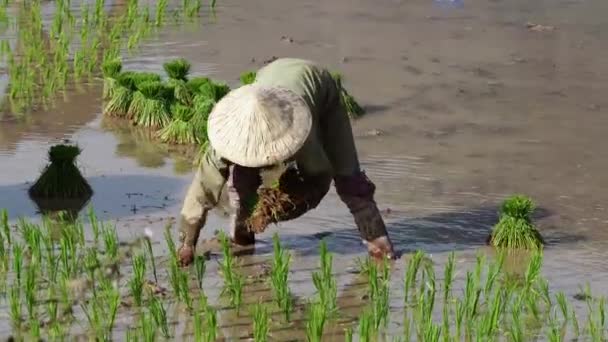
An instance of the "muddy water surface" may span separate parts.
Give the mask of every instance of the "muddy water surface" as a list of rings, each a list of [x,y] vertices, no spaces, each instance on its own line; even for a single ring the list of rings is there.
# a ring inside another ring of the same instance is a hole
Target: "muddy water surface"
[[[537,223],[549,243],[544,270],[554,288],[572,296],[586,280],[599,293],[607,294],[608,268],[603,258],[608,257],[608,192],[607,151],[605,145],[608,122],[608,63],[608,3],[600,0],[560,1],[467,1],[458,9],[428,1],[300,1],[293,3],[271,0],[245,2],[226,0],[219,2],[216,19],[204,18],[202,25],[166,29],[127,60],[124,67],[160,71],[163,62],[172,57],[185,57],[193,63],[193,73],[208,75],[236,86],[240,72],[257,68],[275,55],[311,58],[343,72],[347,88],[368,110],[368,115],[353,124],[362,164],[377,186],[377,198],[397,248],[407,254],[419,248],[429,252],[440,266],[450,250],[458,250],[462,264],[470,264],[496,220],[496,208],[504,197],[515,192],[525,192],[538,202]],[[79,163],[96,191],[91,203],[103,217],[117,220],[122,238],[141,233],[146,226],[154,229],[156,239],[162,241],[162,227],[177,214],[192,174],[184,160],[128,130],[101,118],[101,86],[97,84],[71,95],[55,109],[36,113],[26,124],[3,119],[0,126],[0,207],[8,208],[12,217],[36,215],[36,206],[26,196],[27,183],[35,180],[44,164],[47,148],[61,139],[71,139],[84,148]],[[364,251],[350,215],[332,191],[317,210],[262,234],[253,262],[271,252],[270,237],[276,230],[295,255],[294,292],[300,296],[313,294],[309,273],[316,267],[318,239],[325,236],[334,255],[341,288],[346,296],[357,279],[345,269]],[[204,238],[227,226],[224,216],[211,217]],[[207,274],[210,289],[222,282],[211,269]],[[403,261],[398,263],[394,287],[400,288]]]

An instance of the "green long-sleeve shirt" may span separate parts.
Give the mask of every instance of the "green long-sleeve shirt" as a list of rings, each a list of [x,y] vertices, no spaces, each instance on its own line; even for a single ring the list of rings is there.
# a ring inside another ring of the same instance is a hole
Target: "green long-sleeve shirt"
[[[255,83],[267,86],[281,86],[289,89],[302,96],[309,107],[313,117],[312,128],[309,136],[301,149],[294,157],[297,168],[304,175],[316,176],[325,175],[329,177],[337,175],[350,175],[359,170],[359,164],[353,139],[349,118],[340,101],[340,94],[330,73],[325,69],[308,60],[292,58],[278,59],[262,68],[257,73]],[[193,186],[190,190],[185,202],[184,211],[187,207],[194,208],[201,206],[209,208],[218,204],[228,176],[228,166],[210,145],[205,155],[197,173]],[[195,200],[199,203],[187,203]],[[201,210],[196,209],[197,214]]]

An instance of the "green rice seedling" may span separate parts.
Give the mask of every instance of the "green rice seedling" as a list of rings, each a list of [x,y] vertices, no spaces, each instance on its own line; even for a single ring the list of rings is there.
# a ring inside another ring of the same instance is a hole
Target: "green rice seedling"
[[[195,271],[196,271],[197,283],[199,287],[199,290],[203,291],[203,280],[206,269],[206,262],[204,257],[200,256],[194,259]]]
[[[308,315],[308,319],[306,323],[306,340],[309,342],[318,342],[322,341],[322,338],[325,324],[327,320],[327,308],[323,303],[319,301],[315,301],[309,306]]]
[[[93,191],[90,185],[82,175],[75,163],[77,156],[82,152],[78,146],[61,144],[52,146],[47,154],[50,162],[43,171],[41,175],[29,190],[29,194],[32,198],[55,199],[68,199],[75,198],[87,200],[92,196]]]
[[[147,313],[143,313],[140,317],[140,322],[139,335],[143,337],[143,341],[148,342],[152,342],[157,341],[156,332],[157,329],[155,324],[155,320],[152,316],[154,315]]]
[[[122,70],[122,62],[119,58],[105,61],[102,65],[102,69],[104,78],[103,93],[103,99],[111,99],[114,95],[114,90],[116,87],[118,82],[117,80]]]
[[[13,261],[13,267],[12,267],[15,278],[17,285],[21,285],[22,274],[23,260],[23,246],[19,243],[14,243],[12,247]]]
[[[418,249],[412,257],[411,261],[408,264],[404,279],[404,302],[407,306],[409,299],[409,295],[412,288],[413,290],[416,280],[417,275],[421,264],[424,257],[424,253]]]
[[[142,305],[143,299],[143,293],[145,278],[146,264],[144,255],[138,254],[132,258],[133,275],[129,282],[129,286],[130,290],[135,302],[135,305],[139,307]]]
[[[160,0],[157,2],[155,26],[160,26],[163,24],[165,16],[166,9],[168,4],[168,0]]]
[[[194,94],[188,89],[186,81],[181,80],[179,79],[175,79],[169,78],[166,83],[166,85],[169,91],[172,92],[172,97],[179,103],[191,107],[193,106],[193,102]]]
[[[194,322],[194,326],[193,330],[194,338],[195,341],[203,341],[204,330],[203,325],[204,314],[200,313],[202,312],[198,310],[194,312],[194,316],[193,318]]]
[[[95,246],[98,244],[100,232],[100,227],[99,222],[95,213],[93,209],[93,207],[89,207],[87,214],[93,235],[94,242]]]
[[[224,281],[224,287],[221,293],[223,295],[228,294],[231,305],[235,307],[238,316],[240,309],[242,302],[242,291],[244,284],[244,279],[239,273],[235,271],[235,261],[232,254],[230,246],[230,242],[226,234],[222,232],[220,235],[220,240],[222,251],[222,260],[220,263],[220,268]]]
[[[9,288],[9,297],[10,315],[13,326],[17,328],[21,326],[22,318],[22,307],[21,286],[16,282]]]
[[[246,85],[250,84],[254,82],[256,77],[256,72],[254,71],[246,71],[240,75],[240,80],[242,85]]]
[[[145,236],[144,241],[144,243],[146,247],[147,255],[149,256],[151,265],[152,265],[152,269],[155,282],[156,283],[158,283],[157,271],[156,266],[154,254],[153,252],[151,240],[149,236]]]
[[[352,342],[353,340],[353,329],[349,327],[350,328],[345,329],[345,342]]]
[[[162,142],[174,144],[194,144],[198,143],[198,138],[194,126],[191,122],[192,117],[194,116],[194,112],[193,108],[179,104],[172,105],[173,120],[166,126],[157,133],[157,135]]]
[[[108,256],[112,262],[117,260],[118,255],[119,245],[117,233],[115,227],[109,225],[105,225],[102,231],[102,234],[104,242],[105,251]]]
[[[185,7],[187,16],[191,18],[197,16],[199,13],[202,6],[202,4],[201,0],[194,0],[192,4],[189,4],[189,6]]]
[[[26,273],[25,282],[25,293],[26,305],[28,312],[28,318],[31,320],[35,318],[36,314],[37,288],[37,284],[38,274],[40,270],[39,266],[35,262],[29,265]]]
[[[385,259],[382,264],[382,268],[380,271],[378,265],[374,262],[368,260],[368,281],[369,295],[371,306],[373,328],[377,331],[382,324],[386,325],[388,319],[389,303],[390,279],[389,268]]]
[[[8,222],[8,211],[4,208],[0,213],[0,221],[2,225],[2,228],[3,238],[9,246],[10,246],[12,242],[10,226]]]
[[[189,279],[188,273],[183,272],[182,273],[180,269],[178,276],[179,281],[180,285],[180,291],[179,296],[187,306],[188,310],[193,310],[193,302],[192,298],[190,294]]]
[[[216,340],[218,327],[217,320],[217,313],[215,309],[211,307],[207,307],[205,311],[205,332],[203,341],[207,342],[211,342]]]
[[[544,241],[542,237],[536,228],[532,223],[531,216],[534,210],[535,206],[531,199],[523,195],[515,195],[506,199],[502,204],[499,221],[494,227],[489,240],[490,244],[496,247],[516,249],[537,249],[542,248]]]
[[[175,244],[173,240],[170,228],[170,226],[167,226],[165,230],[164,235],[167,247],[169,251],[170,261],[173,262],[177,262],[177,252]]]
[[[375,331],[373,321],[373,313],[369,309],[364,311],[361,315],[359,319],[359,340],[363,342],[368,342],[375,341]]]
[[[170,338],[171,336],[169,329],[167,314],[165,309],[161,301],[157,297],[152,297],[150,301],[149,307],[150,313],[154,321],[156,326],[161,330],[162,335],[166,338]]]
[[[350,118],[356,118],[360,117],[365,114],[365,110],[360,106],[353,96],[349,94],[343,85],[343,76],[339,73],[336,72],[331,74],[336,84],[336,88],[340,94],[341,102]]]
[[[40,331],[40,321],[37,319],[30,319],[29,323],[30,329],[29,333],[30,337],[35,339],[39,340],[41,336]]]
[[[336,304],[337,298],[337,288],[336,281],[332,274],[332,262],[333,256],[328,252],[326,243],[323,239],[320,244],[320,270],[313,273],[312,275],[313,283],[317,291],[318,299],[326,309],[328,313],[333,313],[338,305]]]
[[[134,93],[132,102],[129,108],[128,115],[136,125],[154,128],[161,128],[166,126],[170,121],[171,115],[167,100],[167,87],[160,82],[152,81],[142,83],[138,87],[138,91]]]
[[[263,342],[268,341],[269,328],[270,319],[269,315],[268,310],[262,303],[258,302],[254,307],[252,311],[253,321],[253,331],[254,341],[259,341]]]
[[[448,340],[450,335],[450,318],[449,320],[450,312],[450,303],[452,292],[452,284],[454,279],[455,257],[454,252],[451,252],[448,258],[448,261],[444,269],[443,301],[442,320],[442,326],[443,334],[446,340]]]
[[[275,233],[273,236],[273,245],[274,255],[271,272],[271,283],[275,301],[277,305],[283,312],[286,321],[289,322],[293,304],[292,302],[291,295],[288,285],[289,266],[291,258],[291,255],[284,250],[280,243],[279,236]]]

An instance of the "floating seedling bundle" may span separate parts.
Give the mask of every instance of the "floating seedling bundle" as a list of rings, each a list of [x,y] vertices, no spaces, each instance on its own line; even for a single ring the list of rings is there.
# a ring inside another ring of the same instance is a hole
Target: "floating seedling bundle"
[[[341,100],[350,118],[357,118],[365,114],[364,110],[353,97],[347,91],[343,86],[342,77],[341,73],[333,72],[332,76],[340,93]]]
[[[492,246],[500,248],[525,249],[536,249],[541,248],[544,242],[542,237],[532,222],[531,215],[535,208],[534,204],[530,198],[522,195],[514,195],[503,202],[501,209],[499,221],[494,227],[492,232],[488,240]]]

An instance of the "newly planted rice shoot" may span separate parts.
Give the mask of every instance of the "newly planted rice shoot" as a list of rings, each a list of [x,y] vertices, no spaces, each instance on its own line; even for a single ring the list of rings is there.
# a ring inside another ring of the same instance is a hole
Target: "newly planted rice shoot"
[[[224,279],[224,287],[222,291],[223,295],[228,294],[231,305],[235,307],[237,311],[237,314],[239,314],[242,302],[242,291],[244,284],[244,279],[235,269],[236,264],[231,251],[230,242],[225,233],[220,233],[220,239],[223,259],[220,263],[221,272]]]
[[[313,283],[317,291],[318,300],[321,303],[328,314],[332,314],[336,308],[337,292],[337,288],[336,281],[332,273],[332,264],[333,256],[328,251],[326,242],[323,240],[320,244],[320,270],[313,273],[312,275]]]
[[[133,275],[129,282],[129,287],[134,300],[136,306],[141,306],[143,302],[143,294],[145,279],[146,263],[144,255],[138,254],[132,258]]]
[[[288,286],[289,266],[291,258],[291,255],[284,250],[280,243],[279,236],[275,233],[273,236],[273,243],[274,255],[271,272],[271,281],[274,299],[277,305],[282,311],[286,321],[290,321],[290,319],[292,308],[292,300],[290,291]]]
[[[156,297],[152,297],[150,301],[149,308],[150,314],[152,317],[156,327],[159,327],[164,338],[170,338],[171,336],[169,328],[167,313],[164,306],[160,300]]]
[[[263,304],[258,302],[254,307],[252,312],[253,322],[253,335],[254,341],[259,342],[264,342],[268,341],[268,336],[270,328],[269,326],[270,320],[268,309]]]
[[[203,290],[203,280],[206,269],[206,262],[204,257],[200,256],[194,259],[194,263],[199,290]]]

